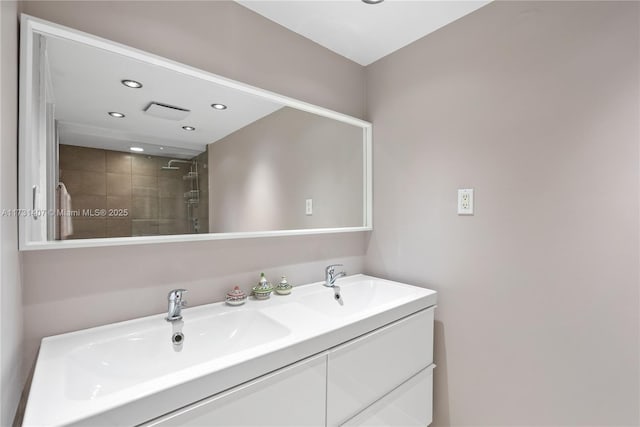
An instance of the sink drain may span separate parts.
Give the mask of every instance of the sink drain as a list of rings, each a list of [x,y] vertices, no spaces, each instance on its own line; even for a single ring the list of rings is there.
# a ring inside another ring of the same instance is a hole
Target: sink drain
[[[334,292],[334,298],[338,303],[340,306],[344,305],[343,299],[342,299],[340,291],[341,291],[339,286],[333,286]]]
[[[174,333],[172,337],[172,343],[175,345],[182,345],[184,341],[184,337],[183,333],[179,332],[175,333]]]

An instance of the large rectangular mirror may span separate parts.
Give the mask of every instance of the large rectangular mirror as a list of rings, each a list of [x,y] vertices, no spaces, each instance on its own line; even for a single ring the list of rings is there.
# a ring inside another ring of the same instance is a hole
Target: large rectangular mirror
[[[36,249],[354,231],[371,229],[371,123],[275,94],[81,32],[22,15],[21,63],[20,206],[21,249]]]

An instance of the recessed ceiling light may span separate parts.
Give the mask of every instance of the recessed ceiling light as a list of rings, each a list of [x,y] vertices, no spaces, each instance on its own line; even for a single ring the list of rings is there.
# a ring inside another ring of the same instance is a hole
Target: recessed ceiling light
[[[123,118],[126,116],[122,113],[118,112],[109,112],[108,114],[113,117],[116,118]]]
[[[130,147],[130,150],[134,152],[143,152],[144,150],[143,148],[139,147]]]
[[[215,109],[219,110],[223,110],[227,109],[227,106],[223,104],[215,103],[210,106],[214,108]]]
[[[143,85],[139,82],[132,80],[131,80],[126,79],[121,81],[122,84],[130,88],[141,88]]]
[[[378,4],[383,2],[385,0],[362,0],[364,3],[369,4]]]
[[[196,128],[191,126],[182,126],[182,129],[186,131],[195,131]]]

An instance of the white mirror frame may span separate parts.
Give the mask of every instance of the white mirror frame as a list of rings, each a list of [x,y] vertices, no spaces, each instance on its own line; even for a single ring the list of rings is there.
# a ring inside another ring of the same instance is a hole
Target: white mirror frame
[[[131,245],[247,238],[323,234],[368,231],[373,229],[372,224],[372,124],[353,117],[229,79],[168,59],[99,37],[23,14],[21,18],[20,82],[19,167],[19,242],[20,250],[36,250]],[[52,241],[35,240],[31,228],[35,220],[30,216],[33,210],[43,207],[34,206],[34,196],[29,188],[29,177],[33,176],[35,166],[30,162],[33,144],[38,143],[38,128],[33,124],[37,117],[34,111],[31,82],[33,78],[33,56],[37,35],[57,37],[81,43],[142,61],[190,76],[205,80],[265,98],[292,108],[319,115],[363,128],[363,181],[364,185],[363,198],[363,227],[328,228],[246,232],[188,234],[174,235],[104,238]]]

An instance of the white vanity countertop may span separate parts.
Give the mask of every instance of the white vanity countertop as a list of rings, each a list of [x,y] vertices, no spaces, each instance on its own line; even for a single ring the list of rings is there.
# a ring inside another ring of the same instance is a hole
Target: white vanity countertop
[[[251,298],[242,306],[234,307],[219,303],[183,309],[184,322],[167,322],[162,314],[46,338],[42,340],[24,419],[24,426],[50,426],[95,424],[118,425],[136,425],[335,346],[420,310],[436,304],[436,291],[363,275],[355,275],[340,279],[335,283],[341,287],[342,305],[335,300],[333,290],[318,283],[294,287],[291,296],[272,295],[269,300],[259,301]],[[171,343],[171,336],[178,331],[184,333],[184,344],[178,348]]]

